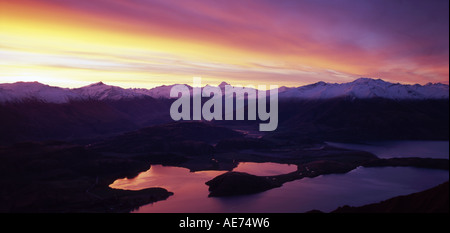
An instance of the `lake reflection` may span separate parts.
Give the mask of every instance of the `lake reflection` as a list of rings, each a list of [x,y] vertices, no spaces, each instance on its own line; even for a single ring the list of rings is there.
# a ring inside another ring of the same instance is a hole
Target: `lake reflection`
[[[121,179],[114,182],[110,187],[135,190],[151,187],[164,187],[175,194],[166,200],[143,206],[133,212],[142,213],[179,213],[200,212],[204,213],[213,212],[219,213],[234,212],[267,212],[304,212],[314,209],[325,211],[331,211],[342,205],[349,205],[358,206],[378,202],[396,196],[409,194],[430,188],[448,180],[449,176],[449,171],[402,167],[368,168],[358,168],[346,174],[335,174],[325,175],[314,178],[306,178],[286,183],[281,187],[256,194],[232,197],[208,198],[209,192],[205,182],[226,171],[211,171],[191,172],[187,169],[175,167],[166,167],[159,165],[153,165],[149,171],[142,173],[134,179]]]
[[[186,178],[198,181],[204,186],[204,182],[228,171],[204,171],[190,172],[189,169],[178,167],[156,165],[152,165],[150,169],[144,172],[141,172],[138,176],[131,179],[125,178],[116,180],[109,186],[117,189],[138,190],[150,187],[161,187],[169,190],[178,189],[183,186],[185,186]],[[242,162],[232,171],[243,172],[260,176],[270,176],[283,174],[292,172],[297,170],[297,165],[280,164],[268,162],[264,163],[246,162]]]
[[[159,165],[152,165],[148,171],[141,173],[133,179],[119,179],[109,186],[113,188],[136,190],[152,187],[161,187],[175,193],[166,200],[143,206],[133,212],[148,213],[191,213],[195,212],[210,213],[244,212],[257,213],[282,212],[304,212],[315,209],[328,212],[344,205],[359,206],[379,202],[396,196],[409,194],[427,189],[449,180],[449,172],[445,170],[436,170],[419,168],[403,167],[358,168],[345,174],[335,174],[325,175],[314,178],[306,178],[286,183],[282,187],[251,195],[216,198],[209,198],[208,186],[204,183],[227,171],[208,171],[190,172],[187,168],[173,167],[166,167]],[[328,143],[332,145],[353,149],[369,151],[380,157],[402,157],[409,156],[443,158],[448,158],[448,142],[412,141],[391,142],[364,144],[348,144]],[[233,170],[258,175],[277,175],[295,171],[297,167],[293,165],[270,163],[241,163]]]
[[[221,204],[229,205],[216,198],[208,198],[209,191],[206,182],[228,171],[203,171],[191,172],[185,168],[157,165],[152,165],[148,171],[140,173],[137,177],[130,179],[125,178],[116,180],[110,187],[112,188],[130,190],[138,190],[151,187],[161,187],[175,193],[166,201],[162,201],[141,207],[136,212],[210,212],[219,211],[227,208]],[[242,162],[233,171],[245,172],[257,175],[275,175],[288,173],[296,170],[298,166],[285,164]],[[257,195],[251,195],[251,197],[243,197],[235,200],[235,204],[242,202],[249,203],[257,200]]]
[[[240,172],[244,172],[255,175],[262,176],[271,176],[289,173],[297,170],[297,166],[295,165],[280,164],[267,162],[268,163],[242,162],[240,163],[239,163],[237,167],[233,169],[233,171]]]

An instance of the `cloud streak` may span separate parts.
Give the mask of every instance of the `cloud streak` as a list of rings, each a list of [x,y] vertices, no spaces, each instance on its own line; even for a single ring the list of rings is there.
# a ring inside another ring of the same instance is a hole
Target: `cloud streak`
[[[340,0],[335,1],[313,0],[294,1],[289,0],[277,1],[209,1],[203,0],[169,1],[165,0],[95,1],[55,0],[32,1],[28,0],[2,1],[2,19],[0,62],[9,64],[9,78],[23,66],[38,67],[92,70],[94,79],[102,76],[96,72],[107,71],[114,72],[123,80],[144,80],[147,74],[149,85],[183,82],[185,78],[195,76],[207,77],[218,83],[222,80],[255,83],[268,81],[272,84],[295,86],[316,81],[343,82],[361,76],[381,78],[404,83],[448,82],[449,66],[448,1],[390,1],[386,0],[372,1]],[[72,79],[80,79],[76,75],[90,75],[86,72],[80,73],[74,72],[65,74]],[[26,53],[22,55],[20,50],[13,51],[7,48],[22,48]]]

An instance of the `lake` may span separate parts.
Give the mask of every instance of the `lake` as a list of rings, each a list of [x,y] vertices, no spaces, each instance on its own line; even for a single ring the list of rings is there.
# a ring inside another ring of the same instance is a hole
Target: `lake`
[[[148,171],[141,173],[133,179],[118,179],[110,186],[114,188],[136,190],[151,187],[163,187],[175,194],[166,200],[143,206],[133,212],[140,213],[189,213],[200,212],[204,213],[213,212],[221,213],[234,212],[252,212],[256,213],[279,212],[304,212],[315,209],[323,211],[331,211],[342,205],[358,206],[378,202],[395,196],[404,195],[424,190],[449,180],[449,171],[404,167],[358,168],[345,174],[332,174],[298,180],[286,183],[281,187],[257,194],[233,197],[208,198],[209,192],[205,182],[227,171],[209,171],[191,172],[185,168],[156,165],[152,165]],[[448,142],[410,141],[397,141],[360,144],[340,144],[329,142],[330,145],[353,149],[369,151],[380,157],[408,157],[412,156],[421,157],[448,158]],[[258,175],[274,175],[287,173],[296,170],[296,165],[269,163],[241,163],[233,170]],[[402,150],[409,154],[403,156]]]
[[[381,158],[404,157],[411,157],[434,158],[442,158],[449,159],[449,141],[415,141],[411,140],[409,141],[392,141],[370,142],[355,144],[345,143],[327,142],[328,145],[343,148],[355,150],[360,150],[370,152]]]

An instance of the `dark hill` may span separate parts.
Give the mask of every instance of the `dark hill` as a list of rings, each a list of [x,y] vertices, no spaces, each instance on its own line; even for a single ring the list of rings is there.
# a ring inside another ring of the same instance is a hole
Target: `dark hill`
[[[395,197],[379,203],[371,204],[358,207],[343,206],[332,212],[335,213],[449,213],[449,181],[433,188],[420,192],[404,196]]]
[[[171,121],[169,114],[170,101],[166,100],[158,100],[150,98],[131,99],[127,99],[115,101],[99,101],[95,100],[75,101],[68,103],[60,104],[35,101],[27,101],[19,103],[0,103],[0,145],[5,145],[25,141],[64,140],[69,140],[91,138],[102,136],[106,136],[133,130],[152,125]]]
[[[326,100],[286,100],[279,103],[279,128],[267,137],[302,141],[311,140],[322,141],[326,140],[333,141],[389,140],[449,140],[449,100],[409,100],[399,101],[379,98],[373,99],[351,99],[341,98]]]
[[[145,128],[113,137],[92,145],[90,148],[102,151],[128,153],[161,152],[177,152],[190,155],[203,155],[212,153],[213,147],[211,144],[216,143],[222,139],[229,138],[242,137],[242,134],[227,128],[216,126],[210,123],[204,122],[189,122],[181,121],[171,123],[153,126]]]

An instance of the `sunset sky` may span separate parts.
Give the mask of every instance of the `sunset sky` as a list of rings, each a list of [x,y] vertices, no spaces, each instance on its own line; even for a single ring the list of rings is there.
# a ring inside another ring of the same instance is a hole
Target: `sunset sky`
[[[380,78],[392,82],[425,84],[429,82],[449,83],[449,0],[426,1],[422,0],[369,0],[365,1],[355,0],[235,0],[229,1],[207,0],[85,0],[0,0],[0,83],[23,81],[38,81],[46,84],[65,87],[78,87],[101,81],[111,85],[149,88],[165,84],[184,83],[191,84],[193,76],[201,76],[203,82],[215,85],[223,81],[235,84],[298,86],[319,81],[332,82],[348,82],[360,77]]]

